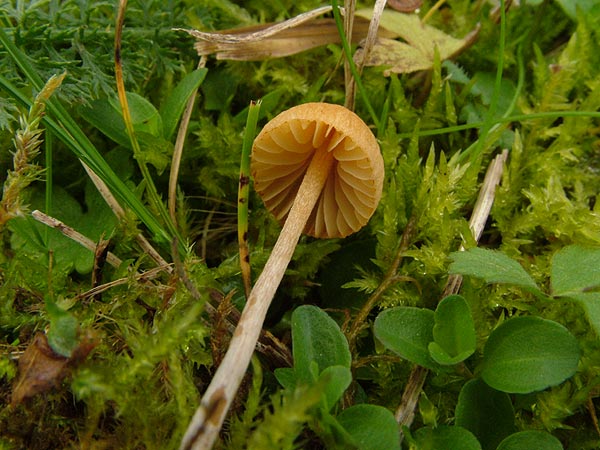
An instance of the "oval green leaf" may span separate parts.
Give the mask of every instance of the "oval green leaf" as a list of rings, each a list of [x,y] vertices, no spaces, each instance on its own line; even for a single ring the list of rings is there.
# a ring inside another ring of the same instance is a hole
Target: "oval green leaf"
[[[186,106],[187,102],[190,97],[205,79],[208,69],[204,68],[200,68],[193,71],[186,75],[172,91],[167,97],[164,103],[160,105],[159,113],[162,119],[164,126],[164,139],[169,140],[173,137],[180,119]]]
[[[346,409],[337,416],[337,420],[342,426],[352,437],[355,443],[360,450],[399,450],[400,446],[399,429],[392,412],[383,407],[377,405],[363,404],[359,404]]]
[[[590,292],[597,289],[600,285],[600,272],[597,267],[600,267],[600,248],[594,247],[586,247],[575,245],[571,245],[560,250],[553,256],[552,261],[551,278],[552,292],[554,296],[569,296],[584,292]]]
[[[516,285],[535,290],[539,290],[535,282],[519,263],[501,252],[492,250],[476,247],[465,251],[457,252],[450,254],[452,261],[449,268],[449,273],[467,275],[483,279],[488,283],[503,283]]]
[[[546,432],[535,430],[529,430],[513,434],[503,440],[497,448],[497,450],[529,450],[533,449],[540,450],[563,450],[563,446],[559,440],[550,434]]]
[[[439,304],[434,314],[435,324],[433,328],[433,334],[434,342],[430,343],[428,348],[433,359],[440,364],[455,364],[464,360],[470,356],[475,351],[476,345],[476,338],[475,329],[470,309],[466,301],[462,296],[456,295],[452,295],[443,299]]]
[[[336,323],[329,315],[319,308],[309,305],[305,305],[297,308],[292,315],[292,331],[294,366],[295,373],[299,381],[311,383],[315,378],[310,366],[315,364],[318,368],[317,376],[329,366],[341,366],[349,368],[351,364],[351,356],[347,340]]]
[[[481,450],[482,447],[476,437],[469,431],[464,428],[457,426],[439,426],[435,428],[429,427],[424,427],[419,429],[414,433],[413,437],[417,445],[418,450],[437,450],[441,449],[448,450]]]
[[[429,353],[428,346],[433,339],[434,312],[430,310],[412,307],[396,307],[382,311],[375,320],[374,327],[374,333],[384,346],[403,358],[427,368],[439,371],[440,366],[432,359]]]
[[[325,388],[324,397],[326,404],[326,409],[329,411],[336,404],[350,384],[352,380],[352,373],[348,367],[338,366],[329,366],[319,375],[319,380],[325,380]]]
[[[555,322],[537,317],[519,317],[507,321],[492,332],[485,346],[482,375],[485,382],[495,389],[510,393],[528,393],[542,390],[560,383],[572,376],[576,371],[580,356],[580,350],[576,338],[563,326]]]
[[[455,424],[468,430],[475,435],[485,450],[492,450],[506,437],[516,431],[513,406],[508,394],[493,389],[480,379],[475,379],[466,383],[461,390],[455,412]]]

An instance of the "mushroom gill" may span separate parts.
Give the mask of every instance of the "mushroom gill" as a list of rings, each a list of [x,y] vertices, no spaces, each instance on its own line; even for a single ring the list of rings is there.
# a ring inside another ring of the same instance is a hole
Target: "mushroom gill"
[[[266,206],[281,223],[285,221],[303,178],[315,152],[332,152],[334,160],[329,175],[315,207],[304,229],[304,233],[316,237],[344,237],[358,230],[365,225],[375,210],[381,196],[383,180],[383,164],[377,141],[365,123],[353,113],[339,105],[319,103],[308,103],[293,108],[281,114],[268,123],[255,141],[252,156],[252,171],[256,190],[261,196]]]

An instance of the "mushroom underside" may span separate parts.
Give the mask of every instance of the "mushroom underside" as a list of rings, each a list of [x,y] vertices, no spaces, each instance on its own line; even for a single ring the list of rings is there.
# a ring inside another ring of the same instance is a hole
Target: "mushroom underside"
[[[303,232],[316,237],[344,237],[356,231],[366,224],[377,205],[381,191],[380,183],[373,174],[377,172],[369,155],[363,150],[348,136],[340,132],[334,127],[317,120],[293,119],[272,130],[256,141],[252,157],[252,164],[256,190],[261,196],[266,206],[280,222],[284,222],[290,210],[301,182],[313,156],[316,151],[332,152],[334,159],[330,174]]]

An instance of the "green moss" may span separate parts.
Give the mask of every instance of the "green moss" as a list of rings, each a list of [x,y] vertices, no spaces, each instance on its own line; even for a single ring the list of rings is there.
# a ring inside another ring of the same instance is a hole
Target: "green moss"
[[[269,316],[268,327],[289,345],[289,316],[296,305],[308,303],[328,308],[354,343],[353,385],[328,417],[320,409],[322,386],[299,386],[293,391],[279,389],[273,374],[276,363],[264,355],[254,361],[252,384],[246,384],[230,415],[217,448],[334,448],[350,441],[334,418],[341,409],[362,402],[397,409],[412,366],[385,351],[372,335],[372,322],[379,310],[399,305],[435,309],[448,279],[449,253],[475,245],[467,226],[488,162],[504,148],[510,154],[480,246],[499,250],[518,261],[545,293],[550,291],[551,257],[569,244],[600,246],[599,164],[600,50],[597,10],[570,18],[556,2],[522,2],[508,10],[505,35],[491,16],[491,4],[457,0],[430,16],[429,24],[461,38],[480,23],[479,39],[451,62],[436,59],[432,72],[383,77],[381,67],[364,68],[362,80],[377,118],[383,119],[376,132],[386,168],[382,202],[367,227],[348,239],[323,241],[302,237]],[[0,448],[176,448],[215,368],[213,359],[222,353],[229,337],[209,315],[204,305],[228,293],[237,307],[243,304],[236,236],[236,197],[245,113],[249,101],[264,97],[259,126],[283,110],[304,101],[344,102],[344,85],[339,46],[331,45],[282,59],[246,62],[208,60],[208,72],[191,118],[178,185],[177,222],[186,242],[181,242],[186,284],[177,273],[163,272],[148,280],[135,275],[154,266],[135,239],[138,231],[146,232],[141,218],[128,211],[126,220],[117,220],[80,167],[75,155],[55,137],[53,214],[93,240],[111,238],[111,251],[126,262],[119,267],[101,269],[104,282],[124,280],[96,297],[89,296],[94,259],[88,251],[25,217],[14,218],[3,231],[0,265]],[[535,315],[564,324],[577,339],[583,354],[577,374],[559,386],[513,399],[518,430],[543,429],[553,432],[567,449],[597,448],[598,440],[591,413],[600,374],[600,345],[580,306],[566,301],[547,301],[512,285],[488,285],[466,277],[461,292],[469,304],[477,333],[477,352],[459,367],[427,377],[424,388],[431,407],[417,414],[413,429],[427,423],[452,424],[460,388],[479,373],[483,349],[492,330],[511,316]],[[113,52],[115,7],[106,3],[65,1],[6,6],[2,27],[45,81],[51,74],[68,71],[57,98],[140,202],[147,202],[146,186],[127,149],[108,139],[81,117],[79,107],[95,99],[115,101]],[[315,1],[241,2],[207,0],[131,3],[127,9],[122,48],[126,87],[158,107],[198,62],[191,38],[172,27],[216,30],[286,19],[321,4]],[[8,407],[20,357],[35,334],[57,324],[45,299],[65,312],[81,334],[92,336],[94,350],[82,361],[75,361],[60,384],[16,407]],[[250,261],[254,278],[263,267],[281,228],[254,193],[250,193]],[[12,170],[11,141],[17,128],[15,99],[0,99],[0,173]],[[0,48],[0,75],[32,99],[32,85],[4,48]],[[45,207],[44,185],[37,180],[22,193],[32,209]],[[391,275],[391,282],[357,325],[360,310]],[[161,197],[167,199],[168,172],[151,172]],[[168,262],[174,260],[157,235],[148,237]],[[356,112],[369,123],[371,115],[358,95]],[[435,2],[425,1],[421,17]],[[499,54],[499,39],[505,39],[504,53]],[[355,258],[344,256],[356,250],[363,252]],[[344,286],[331,286],[334,275]],[[342,300],[322,298],[325,292]]]

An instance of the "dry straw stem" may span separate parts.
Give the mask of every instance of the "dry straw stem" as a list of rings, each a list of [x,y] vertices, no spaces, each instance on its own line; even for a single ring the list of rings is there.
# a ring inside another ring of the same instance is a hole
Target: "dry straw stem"
[[[343,19],[343,26],[346,42],[353,42],[355,17],[356,5],[356,0],[344,0]],[[345,52],[343,52],[342,57],[344,68],[345,101],[344,105],[351,110],[354,110],[354,97],[349,95],[349,90],[354,82],[350,62]]]
[[[366,39],[362,45],[363,48],[361,53],[355,55],[355,61],[358,74],[360,75],[376,42],[379,29],[380,20],[387,2],[387,0],[377,0],[374,6],[372,18],[369,24],[369,27]],[[346,93],[346,107],[352,110],[354,109],[355,98],[356,94],[356,83],[349,69],[345,73],[347,74]]]
[[[176,206],[177,183],[184,145],[198,89],[197,87],[191,94],[187,102],[180,124],[174,148],[169,178],[168,197],[168,211],[174,226],[177,227]],[[197,69],[205,68],[206,64],[206,56],[201,56]]]
[[[79,160],[98,191],[116,216],[120,219],[125,219],[126,213],[102,179],[95,174],[84,162]],[[156,262],[159,267],[169,273],[172,273],[172,268],[162,257],[150,243],[142,233],[138,233],[135,238],[143,252]]]
[[[475,205],[469,222],[469,226],[475,240],[478,241],[482,234],[494,201],[496,189],[502,177],[504,165],[508,156],[508,151],[504,150],[501,154],[496,157],[490,164],[487,171]],[[396,411],[395,417],[401,429],[405,427],[409,428],[413,422],[415,409],[424,383],[428,373],[428,369],[415,365],[412,369],[399,406]],[[450,275],[443,293],[443,297],[459,292],[462,279],[461,275]],[[460,252],[465,249],[461,245]]]
[[[96,248],[96,243],[90,239],[78,232],[74,229],[55,218],[47,215],[39,210],[34,210],[31,214],[34,219],[48,226],[57,230],[70,239],[78,243],[82,246],[88,249],[93,253]],[[115,267],[119,267],[122,263],[122,260],[112,253],[109,252],[106,259],[109,264]]]
[[[287,267],[302,232],[321,237],[339,237],[348,235],[364,225],[377,206],[381,195],[384,173],[383,160],[376,140],[366,124],[355,114],[342,106],[319,103],[307,103],[283,112],[265,126],[254,142],[252,158],[252,169],[256,190],[261,194],[266,205],[284,225],[270,257],[250,294],[227,352],[205,393],[183,439],[180,449],[210,449],[213,444],[248,366],[269,306]],[[350,190],[352,184],[357,186],[357,192]]]

